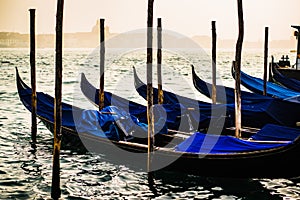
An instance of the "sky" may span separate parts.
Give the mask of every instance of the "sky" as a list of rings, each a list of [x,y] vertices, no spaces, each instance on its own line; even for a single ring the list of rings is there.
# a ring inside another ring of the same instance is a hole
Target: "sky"
[[[171,30],[186,36],[203,35],[211,36],[211,21],[216,21],[217,34],[219,38],[226,39],[236,39],[238,35],[238,27],[237,0],[154,0],[154,27],[158,26],[156,23],[159,16],[162,20],[162,25],[163,29]],[[122,33],[147,27],[147,0],[65,0],[64,9],[64,20],[63,31],[68,33],[73,32],[89,32],[95,24],[97,19],[105,18],[105,25],[110,27],[110,31],[114,33]],[[283,40],[288,39],[292,36],[293,30],[290,25],[300,25],[300,0],[243,0],[244,21],[245,33],[244,40],[251,41],[256,41],[263,40],[265,27],[269,27],[269,36],[270,40]],[[29,8],[36,9],[36,33],[55,33],[55,25],[56,7],[57,1],[53,0],[0,0],[0,32],[6,31],[10,32],[29,33]]]

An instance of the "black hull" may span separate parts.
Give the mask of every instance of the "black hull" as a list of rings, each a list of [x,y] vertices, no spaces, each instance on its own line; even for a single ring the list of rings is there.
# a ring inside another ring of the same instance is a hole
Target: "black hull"
[[[296,70],[295,68],[277,68],[278,71],[285,76],[289,78],[293,78],[299,80],[300,80],[300,70]]]
[[[152,157],[152,164],[153,168],[158,168],[154,171],[170,171],[191,174],[208,177],[220,177],[243,178],[294,178],[300,176],[300,152],[299,143],[297,140],[294,145],[268,150],[258,151],[250,153],[222,154],[212,154],[202,155],[196,154],[175,152],[168,149],[159,149],[155,151]],[[77,139],[79,138],[83,145],[88,145],[87,150],[94,153],[98,153],[105,156],[105,157],[110,163],[125,165],[134,170],[147,172],[147,144],[141,144],[112,141],[89,135],[82,134],[79,136],[77,134]],[[64,129],[64,139],[71,138],[76,134],[70,130]],[[160,168],[162,161],[170,164]],[[53,126],[46,121],[43,121],[49,128]]]
[[[270,81],[275,83],[292,90],[298,92],[300,92],[300,81],[296,79],[292,78],[290,78],[286,76],[279,72],[277,67],[274,64],[270,70]]]
[[[61,148],[66,150],[70,150],[84,153],[88,151],[82,142],[77,132],[72,129],[66,127],[62,127],[62,135],[63,135],[61,143],[62,147]],[[41,121],[52,134],[54,133],[54,124],[48,120],[43,118],[39,117],[39,121],[40,119]]]

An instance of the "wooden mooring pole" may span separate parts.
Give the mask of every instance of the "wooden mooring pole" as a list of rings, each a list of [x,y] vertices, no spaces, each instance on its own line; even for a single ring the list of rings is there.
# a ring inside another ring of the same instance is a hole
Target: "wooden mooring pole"
[[[236,46],[236,51],[235,62],[233,62],[233,63],[235,70],[236,75],[235,76],[236,85],[235,90],[235,104],[236,102],[235,110],[236,108],[235,117],[235,123],[236,127],[235,136],[239,138],[241,137],[241,93],[240,82],[241,62],[242,47],[244,35],[244,28],[243,11],[242,0],[237,0],[238,14],[238,19],[239,31],[238,38]]]
[[[157,33],[157,68],[158,86],[158,104],[163,104],[163,98],[162,81],[162,27],[161,18],[158,18]]]
[[[236,62],[237,61],[233,61],[232,65],[233,65],[235,72],[235,107],[235,128],[236,126],[235,132],[235,136],[239,138],[241,137],[241,97],[240,80],[240,70],[237,69],[239,68],[238,66]]]
[[[100,19],[100,82],[99,99],[99,111],[101,111],[104,107],[104,73],[105,55],[105,31],[104,24],[105,20],[104,19]]]
[[[268,80],[269,82],[273,82],[273,78],[272,75],[273,77],[272,72],[272,67],[274,64],[274,57],[272,54],[271,58],[271,62],[269,64],[269,71],[268,69],[269,73],[269,79]]]
[[[61,125],[62,123],[62,41],[63,35],[62,31],[63,25],[63,14],[64,0],[58,0],[57,3],[56,27],[56,42],[55,75],[55,90],[54,123],[54,140],[53,161],[52,180],[51,195],[52,199],[59,199],[61,195],[60,182],[60,151],[62,135]]]
[[[37,106],[36,87],[36,62],[35,58],[36,54],[35,47],[36,49],[35,36],[35,9],[29,9],[30,15],[30,56],[31,76],[31,84],[32,92],[31,101],[32,105],[31,120],[31,138],[34,145],[36,143],[37,127]]]
[[[216,104],[216,100],[217,96],[216,91],[216,39],[217,35],[216,34],[216,25],[215,27],[216,22],[214,21],[212,21],[212,103],[215,104]]]
[[[263,91],[263,95],[266,95],[267,91],[267,81],[268,65],[268,40],[269,28],[267,27],[265,27],[265,36],[264,53],[264,73],[263,78],[264,82],[263,89],[264,89]],[[271,76],[271,74],[268,75]]]
[[[146,68],[147,74],[147,109],[148,131],[148,149],[147,166],[148,178],[149,182],[153,182],[153,174],[151,166],[151,162],[152,158],[151,154],[153,153],[154,145],[154,123],[153,102],[153,85],[152,81],[153,65],[152,63],[153,59],[152,45],[153,41],[153,8],[154,0],[148,0],[148,5],[147,26],[147,61],[146,65],[147,69]]]

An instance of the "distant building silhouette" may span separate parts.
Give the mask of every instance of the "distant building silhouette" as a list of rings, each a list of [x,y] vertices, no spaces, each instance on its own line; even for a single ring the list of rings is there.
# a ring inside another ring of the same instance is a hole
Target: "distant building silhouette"
[[[92,33],[97,34],[101,33],[100,32],[100,22],[99,18],[96,22],[96,26],[95,24],[92,29]],[[105,26],[105,38],[107,38],[111,36],[111,35],[110,31],[109,26]]]
[[[18,33],[6,32],[0,32],[0,46],[1,48],[6,47],[27,47],[28,45],[28,39],[27,35]]]
[[[95,25],[90,32],[64,33],[63,44],[65,48],[94,48],[99,46],[100,36],[100,20],[97,20]],[[29,42],[30,34],[23,34],[12,32],[0,32],[0,48],[29,48]],[[55,44],[55,34],[36,34],[36,44],[37,48],[54,48]],[[108,39],[116,34],[110,33],[108,25],[105,28],[105,38]]]

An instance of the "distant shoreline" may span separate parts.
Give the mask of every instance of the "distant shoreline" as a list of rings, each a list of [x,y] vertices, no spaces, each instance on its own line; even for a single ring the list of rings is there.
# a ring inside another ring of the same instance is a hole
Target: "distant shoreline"
[[[64,33],[63,44],[65,48],[96,48],[99,43],[99,35],[97,30],[94,30],[90,32]],[[15,32],[0,32],[0,48],[29,48],[29,34],[23,34]],[[178,47],[185,46],[186,39],[194,42],[200,47],[204,49],[211,48],[211,36],[194,36],[192,37],[178,40],[174,46]],[[36,34],[36,48],[55,48],[55,34]],[[289,40],[277,40],[269,41],[269,45],[268,45],[270,49],[285,49],[292,50],[296,49],[296,44],[297,42],[295,38],[291,36]],[[217,49],[234,49],[236,44],[236,40],[231,39],[227,39],[217,38]],[[128,34],[128,38],[124,39],[120,44],[119,43],[113,44],[117,47],[122,46],[122,42],[126,45],[129,43],[134,46],[135,43],[141,42],[142,37],[140,35],[133,33],[132,35]],[[243,41],[243,48],[248,49],[264,49],[264,41]],[[107,41],[115,36],[121,35],[117,33],[111,33],[107,30],[105,37]],[[163,42],[175,42],[167,39],[166,37]]]

